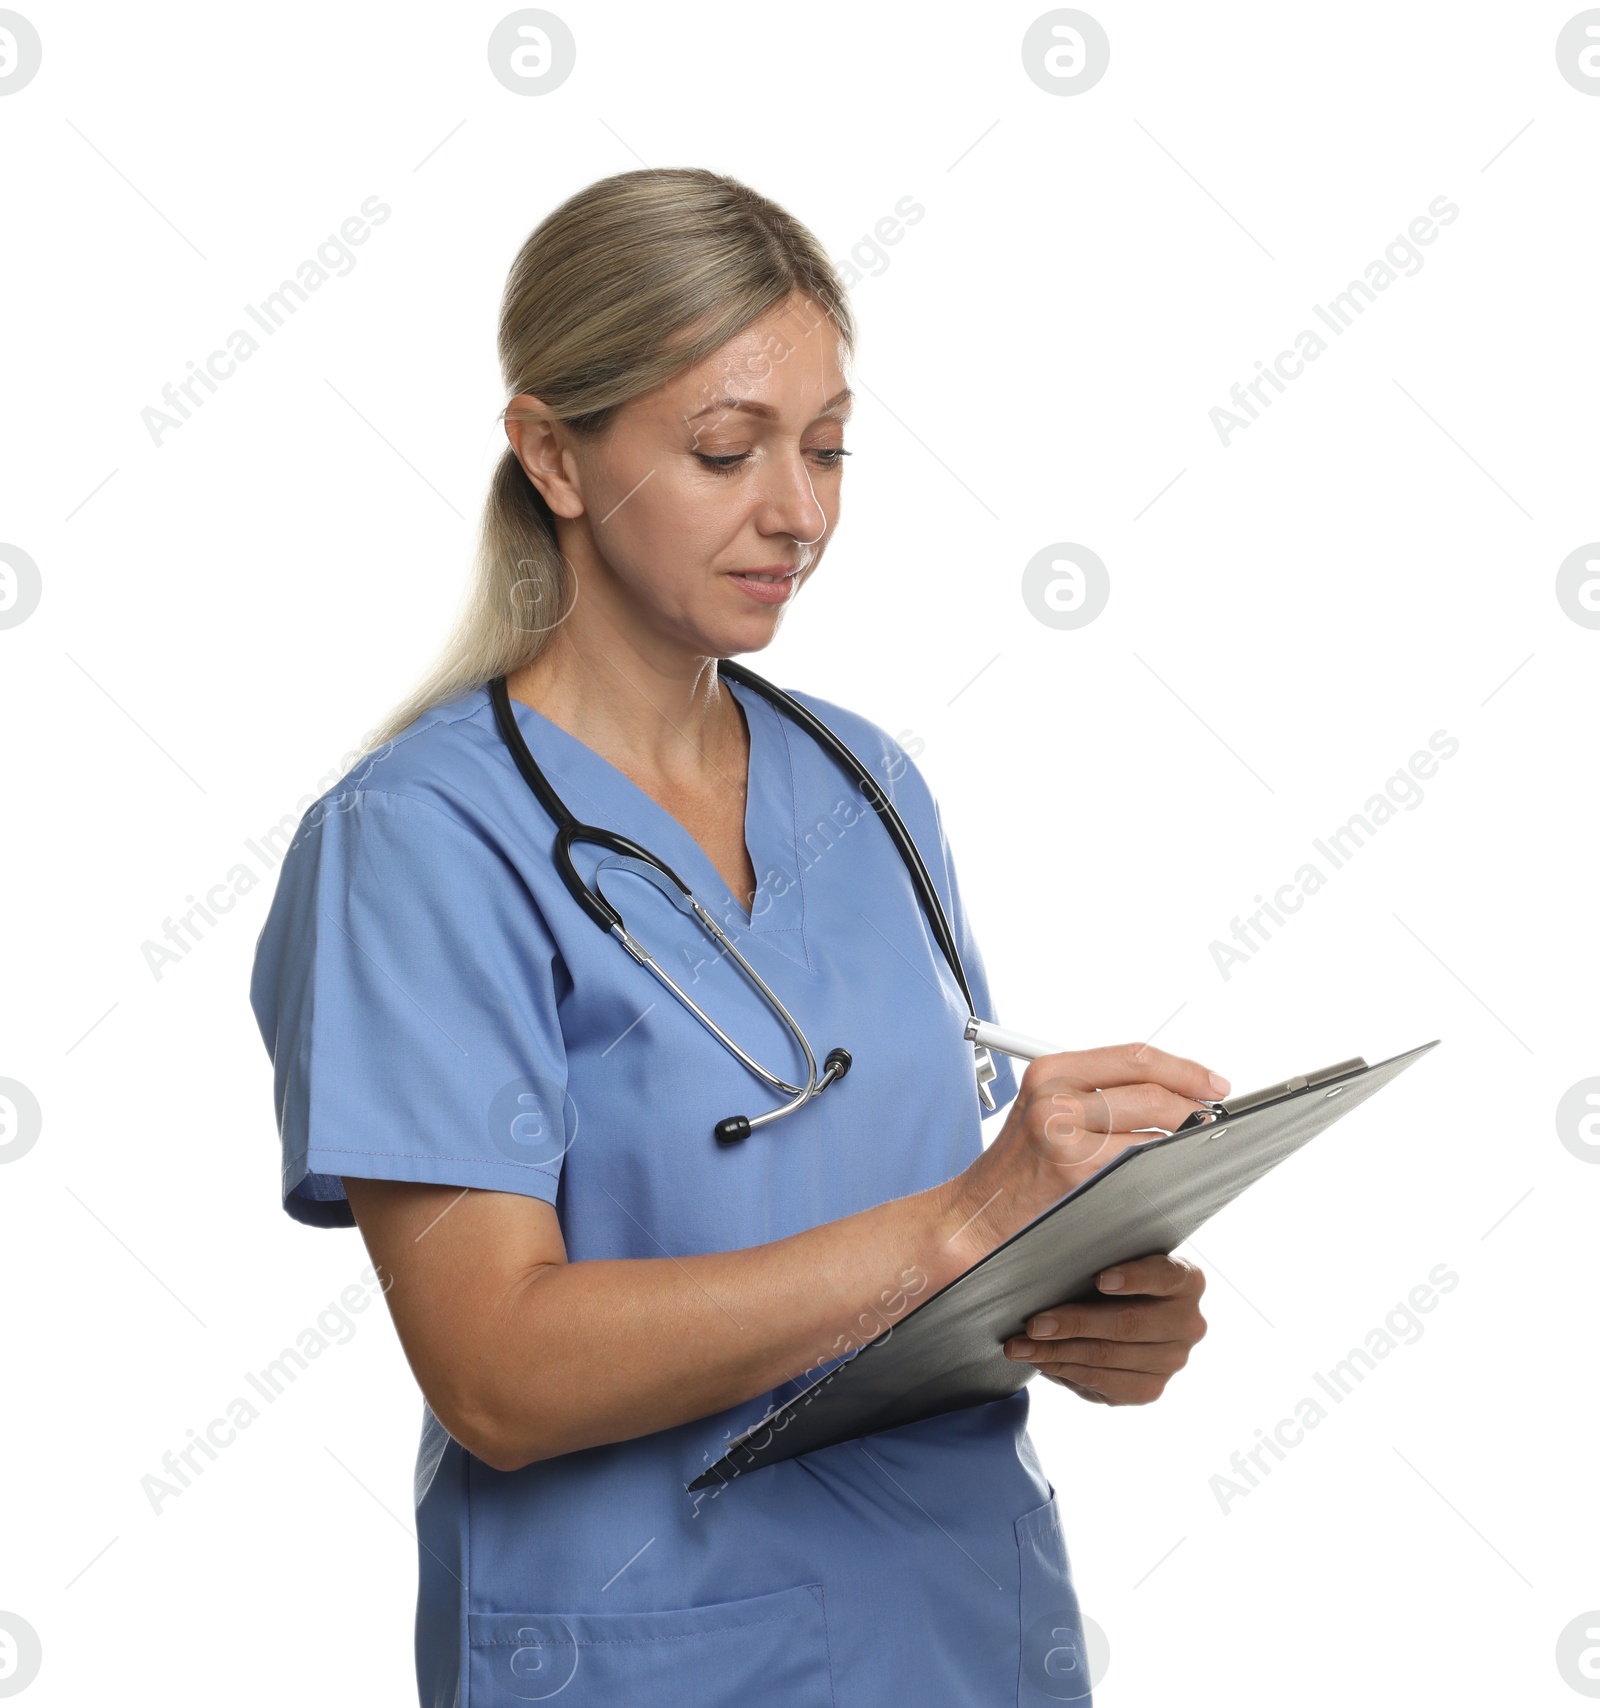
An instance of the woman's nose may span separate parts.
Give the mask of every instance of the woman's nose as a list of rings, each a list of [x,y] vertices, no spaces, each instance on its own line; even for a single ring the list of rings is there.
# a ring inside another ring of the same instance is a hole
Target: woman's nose
[[[768,466],[767,477],[761,497],[761,512],[757,519],[763,533],[784,533],[803,543],[812,543],[821,538],[828,524],[826,514],[817,498],[802,454],[797,452],[773,458]]]

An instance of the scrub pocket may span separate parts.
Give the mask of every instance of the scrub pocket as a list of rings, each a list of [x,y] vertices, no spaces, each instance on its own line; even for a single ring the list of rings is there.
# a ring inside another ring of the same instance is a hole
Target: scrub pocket
[[[834,1708],[823,1585],[811,1584],[756,1597],[686,1609],[614,1614],[469,1614],[470,1657],[468,1708],[553,1700],[563,1708],[635,1708],[743,1708],[760,1701],[783,1702],[787,1708]]]
[[[1045,1708],[1049,1704],[1068,1702],[1087,1708],[1092,1704],[1089,1664],[1077,1600],[1060,1525],[1059,1498],[1053,1487],[1048,1502],[1016,1520],[1014,1527],[1019,1554],[1020,1582],[1020,1654],[1017,1699],[1020,1708]]]

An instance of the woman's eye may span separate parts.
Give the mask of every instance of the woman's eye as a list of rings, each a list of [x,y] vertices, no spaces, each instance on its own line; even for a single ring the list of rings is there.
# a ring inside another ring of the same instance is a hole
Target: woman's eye
[[[695,452],[696,460],[706,467],[720,473],[729,473],[750,459],[752,452],[718,455]],[[825,470],[838,467],[842,458],[851,454],[842,447],[817,447],[808,452]]]

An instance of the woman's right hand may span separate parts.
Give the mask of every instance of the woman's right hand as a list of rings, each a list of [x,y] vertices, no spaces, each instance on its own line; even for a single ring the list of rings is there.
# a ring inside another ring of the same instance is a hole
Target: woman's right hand
[[[1225,1097],[1229,1082],[1195,1062],[1142,1044],[1057,1053],[1032,1060],[1021,1078],[1018,1097],[994,1142],[950,1185],[951,1244],[969,1268],[1128,1148],[1152,1135],[1146,1129],[1174,1130],[1206,1100]]]
[[[498,1471],[666,1429],[746,1403],[879,1336],[930,1286],[942,1288],[1140,1137],[1138,1129],[1180,1125],[1201,1099],[1226,1094],[1201,1066],[1142,1045],[1042,1057],[1027,1068],[1016,1103],[992,1145],[955,1179],[758,1246],[677,1256],[569,1258],[558,1213],[547,1201],[519,1192],[347,1177],[345,1191],[383,1284],[401,1342],[436,1419],[473,1454]],[[1170,1323],[1169,1298],[1150,1342],[1193,1341],[1192,1319]]]

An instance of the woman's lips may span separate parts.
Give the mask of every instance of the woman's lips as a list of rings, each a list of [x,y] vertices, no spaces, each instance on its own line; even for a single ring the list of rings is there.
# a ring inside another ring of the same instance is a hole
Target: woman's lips
[[[786,602],[792,595],[797,585],[798,570],[785,570],[778,568],[773,570],[728,572],[730,578],[752,599],[764,605],[777,605]]]

